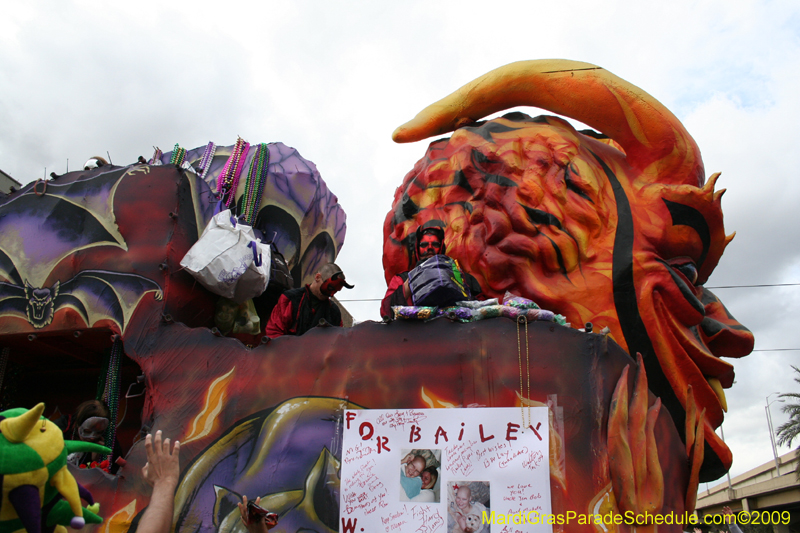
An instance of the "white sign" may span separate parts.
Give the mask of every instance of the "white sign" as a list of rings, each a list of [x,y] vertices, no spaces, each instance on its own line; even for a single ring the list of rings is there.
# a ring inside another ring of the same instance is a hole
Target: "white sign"
[[[529,408],[482,408],[383,410],[345,410],[342,466],[341,470],[340,533],[384,532],[453,533],[551,532],[553,527],[536,519],[551,514],[548,442],[548,411],[546,407]]]

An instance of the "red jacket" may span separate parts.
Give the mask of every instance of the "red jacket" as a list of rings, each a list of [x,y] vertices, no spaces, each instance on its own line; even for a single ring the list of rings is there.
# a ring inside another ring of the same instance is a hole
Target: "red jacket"
[[[391,279],[385,295],[381,303],[380,313],[382,318],[394,318],[391,307],[395,306],[409,306],[414,305],[410,298],[406,299],[403,290],[403,285],[408,278],[409,271],[396,275]]]
[[[319,300],[311,292],[308,285],[302,288],[288,290],[281,296],[272,312],[268,323],[265,329],[265,333],[268,337],[273,338],[284,335],[301,335],[319,324],[322,319],[334,326],[343,326],[341,312],[336,304],[330,300]],[[316,306],[316,310],[312,305],[312,297]]]

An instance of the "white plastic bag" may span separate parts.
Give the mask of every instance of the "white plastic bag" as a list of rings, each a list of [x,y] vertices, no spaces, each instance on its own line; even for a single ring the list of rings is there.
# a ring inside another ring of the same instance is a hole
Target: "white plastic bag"
[[[263,293],[269,281],[271,258],[270,246],[261,244],[255,237],[251,227],[236,221],[228,209],[215,215],[211,220],[198,240],[179,263],[207,289],[219,295],[240,303]]]

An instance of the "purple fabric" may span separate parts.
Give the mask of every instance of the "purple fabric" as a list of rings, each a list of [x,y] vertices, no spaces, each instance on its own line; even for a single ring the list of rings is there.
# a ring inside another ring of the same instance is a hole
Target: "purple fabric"
[[[503,305],[517,308],[522,309],[539,309],[539,306],[533,301],[523,297],[514,295],[507,291],[503,300]]]
[[[527,322],[540,321],[554,321],[554,314],[552,311],[544,310],[536,308],[524,309],[508,306],[502,306],[501,316],[515,320],[517,320],[521,317],[524,317]]]
[[[437,316],[443,316],[451,320],[454,320],[462,322],[469,322],[473,320],[473,310],[465,307],[452,307],[442,308],[437,311]]]
[[[94,500],[93,496],[90,491],[83,486],[79,482],[78,487],[80,498],[88,502],[88,505],[94,505]]]
[[[537,320],[544,321],[555,321],[555,313],[552,311],[541,309],[539,310],[538,311],[538,316]]]
[[[419,320],[426,320],[436,316],[437,307],[407,306],[396,306],[392,308],[396,319]]]
[[[463,321],[476,321],[491,318],[503,317],[516,320],[523,316],[526,322],[541,321],[555,321],[555,316],[553,312],[536,308],[526,309],[503,305],[489,305],[474,309],[459,307],[444,308],[439,311],[438,316],[445,316],[452,319]],[[465,320],[467,313],[469,313],[470,318]]]
[[[15,510],[20,520],[28,533],[40,533],[41,529],[41,501],[39,495],[39,489],[32,485],[22,485],[10,491],[8,495],[9,501]]]

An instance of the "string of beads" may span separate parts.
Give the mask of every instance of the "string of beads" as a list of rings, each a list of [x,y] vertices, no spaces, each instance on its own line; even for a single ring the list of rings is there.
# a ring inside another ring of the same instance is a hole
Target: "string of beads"
[[[249,151],[250,145],[249,143],[245,143],[240,159],[237,162],[236,169],[234,173],[230,191],[229,191],[226,203],[226,207],[231,207],[231,203],[233,203],[235,208],[235,198],[239,183],[241,174],[244,168],[246,159]]]
[[[257,216],[261,202],[265,185],[268,175],[268,170],[270,157],[268,145],[262,142],[258,147],[256,152],[251,162],[246,181],[245,199],[243,209],[243,214],[245,218],[245,223],[251,226],[253,225]]]
[[[149,159],[148,164],[153,165],[160,165],[161,163],[161,158],[163,154],[160,148],[156,147],[154,147],[154,153],[150,160]]]
[[[108,362],[108,369],[106,373],[106,381],[102,400],[107,404],[109,411],[109,424],[106,430],[105,439],[106,446],[112,449],[112,455],[106,456],[101,460],[108,458],[110,463],[114,462],[113,451],[119,405],[121,360],[123,352],[122,343],[121,339],[116,339],[113,343]]]
[[[530,373],[529,350],[528,323],[524,317],[519,317],[516,322],[519,366],[520,378],[520,389],[519,393],[520,399],[520,405],[522,417],[522,432],[532,423],[530,408]],[[526,369],[524,373],[527,377],[527,394],[523,395],[523,369],[521,353],[520,330],[520,323],[525,322],[525,338],[526,356],[525,361],[526,365]],[[525,422],[525,410],[524,405],[527,401],[528,405],[528,423]]]
[[[225,164],[222,171],[218,177],[217,186],[217,191],[220,196],[220,199],[225,201],[226,207],[230,207],[231,202],[235,194],[244,160],[250,145],[239,136],[231,154]]]
[[[215,154],[216,148],[216,144],[213,142],[209,142],[205,149],[200,162],[199,166],[200,174],[199,176],[201,180],[205,180],[205,178],[209,171]]]
[[[172,155],[169,163],[181,167],[185,161],[187,152],[185,148],[180,147],[178,143],[176,143],[173,149]]]

